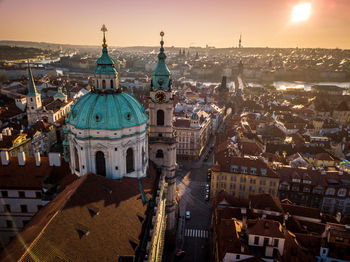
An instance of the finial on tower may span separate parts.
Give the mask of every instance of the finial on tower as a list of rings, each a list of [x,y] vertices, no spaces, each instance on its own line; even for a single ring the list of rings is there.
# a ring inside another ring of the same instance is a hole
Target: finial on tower
[[[161,39],[160,43],[162,48],[163,48],[164,43],[163,39],[164,33],[162,30],[160,33]]]
[[[105,36],[105,32],[108,31],[105,25],[106,24],[103,24],[101,30],[103,33],[103,43],[102,47],[105,47],[103,48],[107,47]]]

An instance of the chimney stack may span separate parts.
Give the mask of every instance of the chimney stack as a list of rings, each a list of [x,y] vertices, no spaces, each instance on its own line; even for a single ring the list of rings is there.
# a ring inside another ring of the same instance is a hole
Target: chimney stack
[[[49,165],[52,166],[61,166],[61,158],[60,153],[49,153]]]
[[[2,165],[8,165],[10,161],[8,152],[6,151],[1,151],[1,159]]]
[[[40,166],[41,164],[41,157],[39,152],[35,152],[37,153],[34,153],[35,160],[36,162],[36,166]]]
[[[18,165],[20,166],[24,166],[26,162],[26,157],[24,152],[18,152]]]

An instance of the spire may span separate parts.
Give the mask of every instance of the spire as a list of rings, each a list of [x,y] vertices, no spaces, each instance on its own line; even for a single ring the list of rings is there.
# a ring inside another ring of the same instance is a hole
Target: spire
[[[28,96],[36,96],[38,94],[36,88],[34,79],[32,73],[29,62],[29,59],[28,62]]]
[[[105,48],[107,47],[105,35],[105,32],[108,31],[105,25],[106,24],[103,24],[101,30],[103,33],[103,42],[102,47]]]
[[[102,55],[101,56],[97,61],[97,69],[95,70],[95,74],[117,74],[117,72],[115,69],[115,67],[113,59],[109,56],[106,41],[105,32],[107,32],[107,29],[105,25],[103,23],[101,30],[103,33]]]
[[[158,62],[156,67],[152,74],[152,88],[155,89],[168,89],[170,86],[171,81],[170,80],[170,72],[165,63],[166,56],[164,52],[164,43],[163,36],[164,38],[164,33],[162,30],[160,33],[161,38],[160,45],[161,45],[159,54],[158,55]]]

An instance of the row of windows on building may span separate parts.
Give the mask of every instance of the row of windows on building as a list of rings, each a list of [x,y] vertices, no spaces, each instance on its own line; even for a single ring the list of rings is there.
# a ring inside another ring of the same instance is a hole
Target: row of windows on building
[[[217,175],[217,180],[221,180],[226,181],[227,179],[227,175],[219,175],[218,177]],[[247,181],[247,177],[243,176],[241,176],[239,180],[240,183],[246,183]],[[258,181],[254,178],[249,178],[249,183],[252,184],[256,184],[257,182]],[[230,181],[236,182],[237,181],[237,177],[235,176],[230,176]],[[276,186],[276,181],[270,181],[269,184],[271,186]],[[266,180],[260,180],[260,185],[266,185]]]
[[[101,85],[102,83],[102,89],[106,89],[107,88],[107,84],[106,80],[102,80]],[[110,88],[113,89],[114,87],[114,81],[112,80],[110,80]],[[96,84],[99,89],[100,85],[99,87],[99,81],[97,80],[96,79]]]
[[[322,194],[323,192],[322,188],[317,188],[317,187],[312,190],[311,189],[311,188],[306,186],[302,187],[295,185],[290,186],[286,184],[280,184],[280,190],[285,190],[300,191],[300,188],[302,188],[302,191],[306,193],[311,192],[317,194]],[[347,190],[344,188],[340,188],[338,191],[337,196],[341,197],[345,197],[346,195]],[[325,195],[335,195],[336,189],[334,188],[327,188],[325,192]],[[350,196],[350,189],[348,195]]]
[[[26,195],[25,191],[19,191],[17,192],[18,198],[34,198],[31,196],[26,196]],[[7,198],[8,196],[9,198],[9,192],[5,190],[2,190],[1,193],[1,197]],[[42,193],[40,192],[35,192],[35,198],[40,198],[42,197]]]
[[[253,167],[247,168],[249,167],[243,166],[241,166],[239,172],[239,166],[235,165],[232,165],[230,168],[230,172],[233,173],[239,173],[248,174],[256,175],[257,173],[257,168]],[[263,176],[265,176],[267,173],[267,169],[265,168],[261,168],[260,170],[260,174]],[[248,171],[249,168],[249,173]]]
[[[4,204],[6,205],[3,205],[3,209],[5,213],[9,213],[14,212],[11,207],[12,206],[8,204]],[[20,213],[28,213],[28,206],[24,204],[20,205],[20,211],[21,209]],[[40,210],[43,206],[41,205],[37,205],[37,209],[36,211]]]
[[[267,193],[267,192],[265,192],[265,187],[261,187],[249,186],[249,187],[244,184],[239,184],[238,188],[240,192],[241,191],[245,191],[247,187],[248,191],[249,192],[254,193],[259,192],[257,193]],[[230,189],[231,193],[232,191],[233,193],[236,188],[236,184],[230,183],[232,184],[229,184],[217,182],[216,185],[217,188],[225,189]],[[275,190],[274,188],[270,188],[268,189],[268,193],[273,195],[275,194]]]
[[[13,221],[11,220],[6,220],[6,227],[9,228],[14,228],[17,226],[15,226]],[[27,226],[25,225],[31,220],[24,220],[22,221],[23,227]]]

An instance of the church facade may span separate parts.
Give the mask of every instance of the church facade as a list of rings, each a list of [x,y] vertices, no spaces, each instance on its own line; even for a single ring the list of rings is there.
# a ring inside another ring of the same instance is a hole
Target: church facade
[[[174,232],[176,225],[176,212],[177,208],[175,196],[176,192],[175,174],[176,162],[176,138],[173,127],[173,100],[171,75],[165,63],[166,56],[164,52],[163,32],[161,32],[162,40],[157,66],[152,74],[149,103],[149,118],[143,106],[131,95],[119,88],[119,78],[113,59],[109,56],[105,36],[106,27],[102,27],[104,34],[101,57],[97,61],[97,67],[94,73],[94,86],[89,93],[79,98],[72,108],[66,123],[65,133],[66,137],[64,144],[65,158],[70,161],[71,172],[79,176],[83,176],[89,173],[93,173],[114,179],[122,179],[123,177],[142,178],[147,175],[149,160],[153,161],[162,175],[166,178],[167,186],[166,208],[167,214],[167,229]]]

